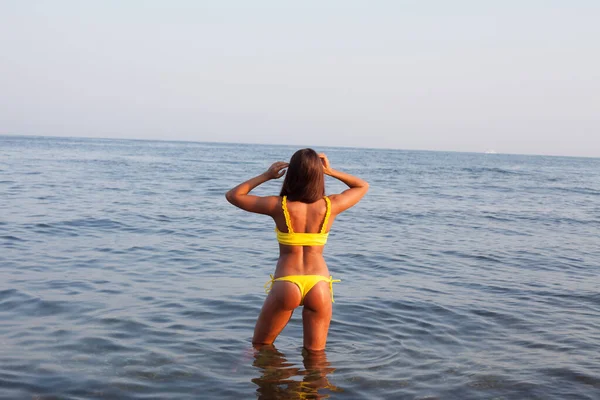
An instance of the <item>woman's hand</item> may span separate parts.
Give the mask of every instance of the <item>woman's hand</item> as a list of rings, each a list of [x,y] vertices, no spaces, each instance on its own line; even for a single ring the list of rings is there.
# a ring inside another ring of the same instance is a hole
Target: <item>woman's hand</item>
[[[332,169],[330,165],[329,161],[327,157],[324,153],[319,153],[319,157],[320,157],[323,164],[323,168],[324,174],[329,175],[333,174],[332,173]]]
[[[277,179],[281,177],[285,174],[286,171],[284,169],[288,167],[289,163],[288,163],[280,161],[273,163],[265,173],[265,176],[269,179]]]

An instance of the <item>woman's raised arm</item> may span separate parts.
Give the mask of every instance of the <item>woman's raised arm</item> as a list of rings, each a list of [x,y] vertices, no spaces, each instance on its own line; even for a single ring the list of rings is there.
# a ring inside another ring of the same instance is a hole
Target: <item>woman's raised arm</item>
[[[353,206],[360,201],[367,192],[369,187],[368,183],[362,179],[347,173],[342,172],[331,168],[329,161],[324,153],[319,154],[319,156],[322,160],[324,173],[341,181],[350,187],[340,194],[337,194],[329,196],[332,202],[332,211],[334,214],[338,214]]]
[[[250,191],[261,184],[269,180],[281,178],[285,173],[284,169],[288,166],[288,162],[274,162],[267,171],[236,186],[225,194],[226,199],[235,206],[247,211],[261,214],[272,215],[278,206],[278,196],[268,196],[264,197],[252,195],[248,195]]]

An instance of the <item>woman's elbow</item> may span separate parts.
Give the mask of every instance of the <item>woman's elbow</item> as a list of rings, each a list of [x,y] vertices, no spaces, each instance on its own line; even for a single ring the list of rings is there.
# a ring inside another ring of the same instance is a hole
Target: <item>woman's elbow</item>
[[[243,195],[241,195],[232,190],[229,190],[225,195],[226,198],[229,203],[237,207],[241,208],[241,204],[243,197]]]
[[[228,202],[232,204],[236,204],[234,202],[234,196],[231,190],[230,190],[225,193],[225,197]]]

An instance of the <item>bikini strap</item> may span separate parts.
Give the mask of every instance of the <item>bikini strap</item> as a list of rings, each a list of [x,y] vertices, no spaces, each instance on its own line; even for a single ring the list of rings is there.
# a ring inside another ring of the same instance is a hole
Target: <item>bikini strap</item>
[[[326,230],[328,225],[328,221],[331,213],[331,204],[330,199],[326,196],[324,196],[324,198],[326,202],[326,212],[322,227],[320,233],[323,234],[327,232],[325,232]]]
[[[265,290],[265,293],[269,293],[272,288],[273,285],[275,280],[274,279],[273,274],[270,274],[270,280],[266,282],[264,286]]]
[[[292,234],[294,233],[291,225],[291,221],[288,209],[287,208],[287,196],[283,196],[282,201],[282,207],[285,219],[286,225],[288,229],[288,233]]]
[[[334,303],[333,287],[333,283],[341,282],[341,280],[339,279],[333,279],[332,276],[330,276],[329,281],[330,290],[332,303]]]

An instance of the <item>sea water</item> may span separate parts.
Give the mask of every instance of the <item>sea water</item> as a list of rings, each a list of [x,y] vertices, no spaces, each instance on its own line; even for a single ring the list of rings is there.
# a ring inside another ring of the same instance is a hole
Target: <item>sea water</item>
[[[278,251],[271,218],[244,212],[226,203],[224,193],[237,184],[266,170],[273,161],[287,160],[297,148],[288,146],[40,137],[0,136],[0,399],[311,399],[600,399],[600,159],[345,148],[317,148],[327,154],[333,167],[368,180],[371,190],[358,205],[336,218],[324,255],[332,274],[343,281],[335,286],[336,301],[325,354],[303,354],[301,312],[296,313],[273,347],[254,350],[249,339],[265,295],[263,287],[276,263]],[[267,182],[254,191],[260,195],[278,194],[282,180]],[[342,183],[326,178],[328,194],[345,190]]]

